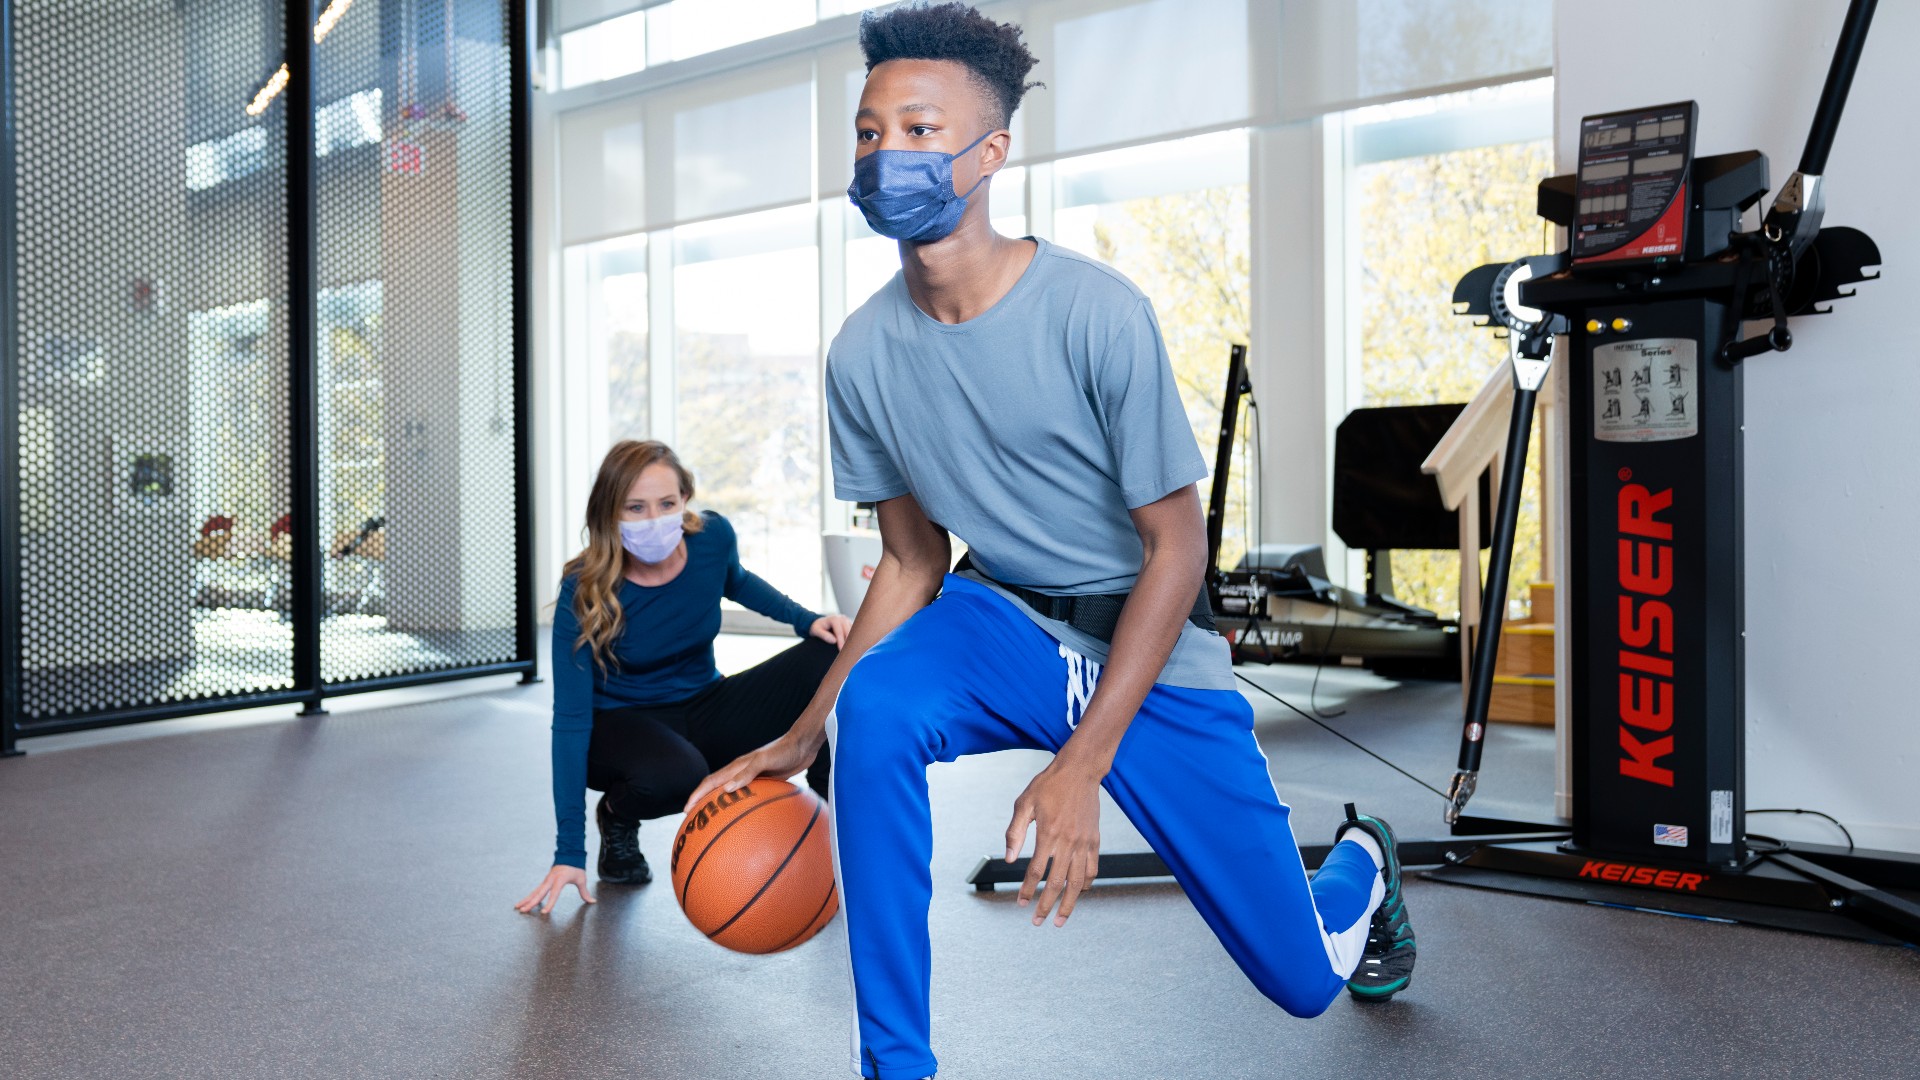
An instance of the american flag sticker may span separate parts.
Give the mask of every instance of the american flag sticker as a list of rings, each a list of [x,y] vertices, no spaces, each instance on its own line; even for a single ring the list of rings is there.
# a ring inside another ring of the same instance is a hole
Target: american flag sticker
[[[1679,847],[1685,848],[1688,844],[1688,827],[1659,824],[1654,824],[1653,842],[1657,845]]]

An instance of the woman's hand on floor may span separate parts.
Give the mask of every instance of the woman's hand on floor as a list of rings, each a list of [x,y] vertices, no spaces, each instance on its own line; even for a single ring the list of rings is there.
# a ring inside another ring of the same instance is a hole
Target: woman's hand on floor
[[[844,647],[851,631],[852,623],[845,615],[833,614],[817,618],[809,629],[810,636],[822,639],[838,647]]]
[[[592,904],[597,902],[588,890],[587,877],[583,869],[565,865],[554,865],[538,887],[514,907],[522,913],[531,913],[534,907],[540,906],[540,914],[547,915],[561,896],[565,886],[570,884],[574,886],[585,903]]]

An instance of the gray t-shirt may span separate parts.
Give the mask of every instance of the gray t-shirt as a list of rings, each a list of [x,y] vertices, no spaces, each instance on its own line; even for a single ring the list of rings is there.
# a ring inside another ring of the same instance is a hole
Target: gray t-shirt
[[[980,316],[956,325],[943,324],[916,308],[899,274],[849,317],[829,349],[826,387],[836,497],[845,501],[882,501],[911,492],[930,519],[969,544],[974,562],[989,577],[1054,595],[1120,593],[1133,587],[1143,556],[1142,543],[1128,513],[1209,474],[1186,418],[1151,303],[1127,278],[1098,262],[1040,240],[1030,265],[1008,293]],[[1231,657],[1223,637],[1188,623],[1157,682],[1197,689],[1233,689]],[[1100,664],[1107,662],[1106,644],[1014,601],[1055,639]]]

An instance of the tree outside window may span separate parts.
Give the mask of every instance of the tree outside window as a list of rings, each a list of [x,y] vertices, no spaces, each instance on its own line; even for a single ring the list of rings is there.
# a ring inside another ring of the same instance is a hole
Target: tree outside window
[[[1230,345],[1249,341],[1251,322],[1248,186],[1233,184],[1058,211],[1055,231],[1059,242],[1107,263],[1125,274],[1151,299],[1165,339],[1179,391],[1203,457],[1211,465],[1215,456]],[[1251,521],[1250,495],[1252,480],[1245,453],[1251,420],[1243,420],[1233,463],[1219,564],[1234,567],[1246,549]],[[1207,481],[1200,488],[1202,502],[1208,497]]]
[[[1542,140],[1458,150],[1362,165],[1354,170],[1358,255],[1362,405],[1377,406],[1469,401],[1493,369],[1506,363],[1506,343],[1452,313],[1451,296],[1459,277],[1477,265],[1544,251],[1549,239],[1535,213],[1536,187],[1553,170],[1551,141]],[[1459,615],[1459,559],[1456,551],[1396,551],[1391,555],[1396,592],[1401,599],[1450,617]],[[1517,526],[1508,604],[1524,603],[1528,584],[1538,578],[1540,565],[1540,432],[1536,418]]]

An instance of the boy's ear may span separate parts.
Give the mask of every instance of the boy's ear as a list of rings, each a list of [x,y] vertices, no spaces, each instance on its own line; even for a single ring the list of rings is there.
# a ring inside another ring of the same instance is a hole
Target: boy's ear
[[[983,163],[983,175],[993,175],[1003,168],[1010,156],[1010,132],[1002,129],[990,135],[986,141],[988,152]]]

